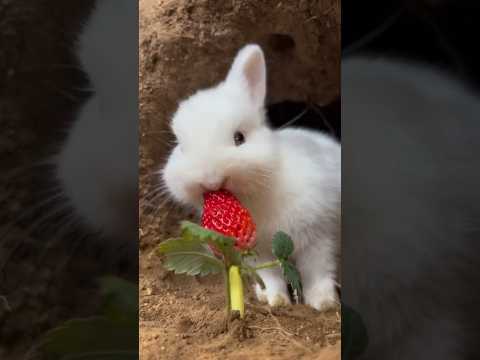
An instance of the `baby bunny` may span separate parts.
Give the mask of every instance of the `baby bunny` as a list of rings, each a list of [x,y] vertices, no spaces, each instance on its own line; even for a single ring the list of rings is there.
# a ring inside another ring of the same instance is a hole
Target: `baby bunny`
[[[177,143],[161,173],[167,189],[178,202],[201,209],[203,192],[224,188],[232,192],[250,211],[257,225],[257,248],[259,262],[273,260],[271,240],[274,233],[281,230],[291,235],[295,245],[294,259],[302,277],[305,302],[318,310],[328,309],[337,303],[336,284],[336,257],[339,249],[341,186],[341,147],[335,140],[324,134],[310,130],[291,128],[273,131],[267,123],[264,104],[266,92],[266,67],[263,53],[259,45],[249,44],[239,51],[225,80],[214,87],[201,90],[180,103],[171,124]],[[273,306],[290,304],[288,290],[279,268],[259,271],[266,286],[265,291],[256,286],[257,298]]]

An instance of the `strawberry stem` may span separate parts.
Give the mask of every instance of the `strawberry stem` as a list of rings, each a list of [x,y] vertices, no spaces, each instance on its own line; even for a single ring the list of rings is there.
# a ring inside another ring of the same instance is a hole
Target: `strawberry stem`
[[[273,261],[267,262],[262,264],[255,267],[254,266],[254,270],[259,270],[263,269],[272,268],[277,266],[281,266],[281,262],[279,260],[275,260]]]
[[[229,272],[227,267],[226,266],[223,272],[224,276],[225,292],[225,303],[226,319],[227,323],[230,316],[231,306],[230,289]]]
[[[238,266],[233,265],[229,267],[229,286],[230,294],[229,294],[231,310],[235,311],[239,311],[240,315],[240,318],[244,318],[245,309],[244,302],[243,282],[242,278],[240,274],[240,270]]]

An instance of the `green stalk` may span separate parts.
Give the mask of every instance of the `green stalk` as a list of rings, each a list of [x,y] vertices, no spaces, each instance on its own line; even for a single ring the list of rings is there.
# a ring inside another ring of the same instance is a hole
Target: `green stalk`
[[[259,270],[263,269],[272,268],[277,266],[281,266],[281,262],[279,260],[275,260],[273,261],[267,262],[255,267],[254,266],[254,270]]]
[[[223,272],[224,276],[225,292],[225,307],[227,323],[230,317],[231,305],[230,290],[229,271],[227,267],[226,266]]]

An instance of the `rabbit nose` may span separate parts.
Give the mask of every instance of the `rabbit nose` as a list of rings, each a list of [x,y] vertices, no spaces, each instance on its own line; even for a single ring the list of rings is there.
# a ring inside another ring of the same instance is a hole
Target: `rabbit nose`
[[[226,179],[224,178],[214,178],[212,179],[207,179],[203,181],[202,181],[201,185],[204,190],[205,188],[205,191],[215,191],[219,190],[225,185]]]

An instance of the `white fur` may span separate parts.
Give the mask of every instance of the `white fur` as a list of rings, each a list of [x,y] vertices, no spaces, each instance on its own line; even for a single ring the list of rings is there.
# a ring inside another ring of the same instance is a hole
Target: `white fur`
[[[189,98],[181,102],[172,122],[172,129],[178,142],[162,172],[162,177],[172,196],[178,201],[186,205],[193,205],[201,209],[203,191],[217,189],[222,186],[234,193],[251,212],[257,225],[259,261],[272,260],[271,249],[271,238],[276,231],[282,230],[291,235],[295,244],[294,258],[302,276],[306,303],[320,310],[331,307],[337,300],[335,287],[336,263],[340,220],[341,162],[340,144],[322,133],[301,129],[288,129],[272,131],[266,123],[264,106],[266,83],[266,74],[264,54],[258,45],[246,45],[237,55],[225,81],[212,88],[201,90]],[[266,284],[266,291],[257,290],[258,298],[276,306],[289,302],[286,285],[279,270],[275,269],[259,272]],[[237,147],[233,139],[235,131],[243,131],[246,142]]]
[[[64,190],[78,215],[94,229],[110,236],[131,241],[137,238],[137,220],[136,209],[138,149],[138,127],[136,119],[138,118],[137,97],[138,82],[137,73],[138,64],[137,53],[132,51],[138,44],[138,31],[136,23],[132,20],[138,5],[128,0],[98,0],[96,6],[84,28],[78,42],[77,50],[80,62],[89,77],[94,94],[81,109],[71,129],[58,157],[58,177]]]

